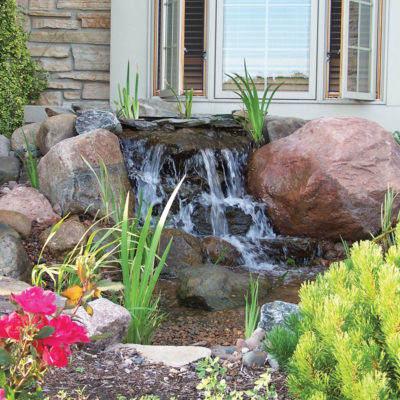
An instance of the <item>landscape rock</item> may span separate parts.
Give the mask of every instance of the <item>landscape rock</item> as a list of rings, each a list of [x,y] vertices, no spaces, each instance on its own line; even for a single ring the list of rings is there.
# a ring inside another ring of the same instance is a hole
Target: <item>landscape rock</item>
[[[166,260],[166,264],[163,269],[164,272],[170,272],[174,273],[182,267],[202,264],[203,260],[201,242],[197,237],[178,229],[165,229],[162,233],[160,240],[159,251],[160,256],[163,253],[172,237],[173,238],[171,247]]]
[[[126,335],[130,325],[131,319],[130,313],[123,307],[104,298],[100,298],[89,303],[93,310],[93,315],[91,316],[87,313],[83,307],[79,307],[73,319],[85,328],[89,336],[107,335],[107,337],[95,340],[85,346],[98,350],[97,351],[103,350],[107,347],[122,342]]]
[[[201,359],[211,356],[211,350],[205,347],[193,346],[158,346],[134,344],[126,344],[122,345],[116,345],[106,349],[109,351],[114,351],[122,349],[133,349],[137,351],[147,360],[154,363],[161,363],[174,368],[180,368],[188,364],[193,363]]]
[[[0,237],[0,275],[1,275],[28,282],[30,279],[31,265],[27,254],[21,243],[20,239],[11,234],[5,234]]]
[[[254,350],[244,354],[242,360],[243,365],[249,368],[258,368],[263,367],[265,363],[267,358],[267,354],[262,351]]]
[[[41,122],[36,122],[38,123],[33,123],[25,125],[23,127],[16,129],[13,133],[11,137],[11,150],[16,151],[22,149],[26,149],[26,145],[24,135],[25,134],[27,140],[29,145],[37,145],[38,140],[38,136],[41,124]]]
[[[5,136],[0,134],[0,157],[7,157],[9,156],[10,146],[10,139],[9,139]]]
[[[61,218],[53,210],[48,200],[37,190],[31,187],[20,186],[16,186],[8,193],[0,198],[0,210],[7,210],[19,212],[24,215],[32,221],[45,224],[51,224],[56,222]]]
[[[42,122],[39,131],[37,138],[37,143],[38,147],[43,155],[47,153],[53,146],[62,141],[68,138],[70,138],[76,135],[75,126],[76,116],[72,114],[60,114],[49,118]]]
[[[10,296],[12,293],[16,294],[20,294],[22,291],[32,287],[27,283],[19,280],[4,276],[0,275],[0,314],[8,314],[14,311],[15,307],[10,301]]]
[[[19,160],[15,157],[4,156],[0,156],[0,185],[1,185],[10,181],[17,181],[19,177],[20,171],[20,165]]]
[[[278,325],[282,326],[284,321],[285,317],[292,313],[296,313],[300,315],[299,310],[299,306],[295,304],[281,301],[273,301],[275,302],[265,303],[261,308],[260,322],[257,327],[262,329],[266,332],[268,332]]]
[[[236,346],[240,351],[243,348],[248,348],[246,349],[252,350],[257,349],[261,347],[261,344],[265,337],[265,330],[261,328],[257,328],[252,334],[251,337],[245,340],[242,339],[238,339]]]
[[[91,132],[97,129],[102,129],[107,130],[118,135],[122,133],[122,127],[120,123],[116,117],[113,113],[108,111],[94,110],[84,110],[77,116],[75,127],[76,131],[79,135]]]
[[[295,132],[298,129],[305,125],[307,121],[299,118],[287,117],[267,116],[264,122],[263,129],[263,135],[265,143],[272,142],[288,136]]]
[[[1,222],[0,223],[0,237],[2,237],[8,235],[15,237],[15,238],[19,239],[20,237],[19,233],[14,229],[11,227]]]
[[[8,226],[16,231],[20,234],[22,238],[26,238],[30,235],[32,222],[31,219],[19,212],[8,210],[0,210],[0,223],[4,224]]]
[[[376,123],[363,119],[351,117],[336,118],[324,117],[309,122],[290,136],[273,142],[261,148],[252,155],[249,167],[248,184],[250,193],[267,204],[267,211],[277,231],[285,235],[337,240],[341,237],[353,241],[369,238],[380,230],[380,209],[389,185],[395,193],[400,192],[400,147],[389,133]],[[399,200],[393,206],[393,216],[399,211]]]
[[[159,97],[155,97],[148,99],[139,99],[139,113],[140,117],[175,117],[179,114],[177,104],[174,102],[168,102],[163,100]]]
[[[250,281],[248,275],[242,275],[231,271],[227,268],[219,265],[206,264],[192,267],[187,267],[180,269],[178,274],[179,282],[177,292],[177,296],[180,303],[193,308],[199,308],[207,310],[221,310],[233,308],[245,305],[244,296],[250,290]],[[264,280],[259,280],[259,295],[261,298],[266,295],[270,287],[270,283]]]
[[[80,242],[81,245],[84,245],[86,241],[84,239],[87,229],[78,219],[67,219],[60,224],[56,232],[48,242],[46,248],[50,253],[59,259],[63,259],[67,254],[70,251]],[[51,232],[52,228],[48,228],[41,233],[39,237],[42,244],[44,244]]]
[[[64,216],[69,212],[77,214],[87,212],[92,215],[98,214],[98,210],[105,210],[101,197],[98,183],[93,173],[84,162],[83,158],[87,160],[100,177],[100,160],[102,159],[107,168],[110,184],[117,202],[120,202],[120,186],[126,194],[132,190],[127,176],[127,172],[120,149],[118,138],[110,132],[105,130],[96,130],[86,134],[67,139],[53,147],[40,161],[38,167],[39,184],[42,191],[50,200],[53,205],[58,204]],[[134,197],[131,193],[130,201],[134,202]]]
[[[202,248],[206,258],[210,263],[214,263],[219,259],[219,264],[229,266],[237,266],[243,264],[243,260],[240,252],[236,248],[235,246],[224,240],[219,238],[210,236],[202,239]]]
[[[125,119],[120,119],[122,126],[124,126],[134,130],[141,131],[148,131],[152,130],[157,129],[158,125],[156,122],[143,120]]]

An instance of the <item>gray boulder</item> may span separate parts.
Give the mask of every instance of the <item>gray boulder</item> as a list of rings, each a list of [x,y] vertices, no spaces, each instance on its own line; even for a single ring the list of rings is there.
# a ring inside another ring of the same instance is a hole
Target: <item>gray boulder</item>
[[[159,255],[163,253],[169,242],[172,238],[172,244],[167,257],[164,271],[175,273],[181,267],[197,265],[202,264],[203,260],[201,242],[197,237],[178,229],[165,229],[161,235]]]
[[[177,104],[174,102],[168,102],[158,97],[154,97],[150,99],[140,99],[139,104],[140,110],[139,108],[140,117],[175,117],[179,114],[178,111]]]
[[[249,291],[250,285],[249,276],[239,274],[231,271],[225,267],[217,265],[206,264],[181,269],[178,274],[179,282],[177,292],[177,296],[180,303],[190,307],[208,310],[220,310],[229,309],[245,305],[244,296]],[[270,287],[269,282],[260,280],[259,285],[259,294],[261,298],[266,295]]]
[[[10,146],[10,139],[3,135],[0,135],[0,157],[5,157],[9,156]]]
[[[78,116],[76,120],[75,129],[79,135],[83,134],[88,133],[97,129],[104,129],[116,134],[122,134],[122,127],[120,123],[114,114],[108,111],[92,110],[86,110],[81,112]]]
[[[307,121],[299,118],[287,117],[267,116],[264,122],[263,129],[263,135],[265,143],[268,143],[285,137],[290,135],[307,123]]]
[[[6,183],[10,181],[17,181],[19,177],[20,171],[20,164],[18,159],[14,157],[4,156],[0,156],[0,185]]]
[[[30,218],[16,211],[8,210],[0,210],[0,223],[4,224],[8,226],[16,231],[24,238],[28,237],[30,235],[32,222]]]
[[[100,194],[99,186],[95,176],[83,160],[87,160],[99,176],[100,160],[104,162],[107,168],[110,184],[117,202],[120,200],[120,186],[126,194],[131,188],[120,149],[118,138],[110,132],[105,130],[96,130],[86,134],[67,139],[55,145],[40,161],[38,167],[39,184],[42,191],[53,205],[58,205],[63,215],[69,213],[80,213],[87,212],[94,215],[100,210],[105,210]],[[133,202],[133,194],[129,197]]]
[[[61,114],[49,118],[42,123],[40,127],[37,139],[37,145],[42,154],[46,154],[54,145],[68,138],[70,138],[76,135],[75,126],[76,116],[72,114]]]
[[[285,317],[292,313],[296,313],[300,316],[299,310],[299,306],[295,304],[290,303],[281,301],[273,301],[275,302],[265,303],[261,308],[260,321],[257,328],[261,328],[268,332],[278,325],[282,326],[284,321]]]
[[[91,317],[81,306],[77,311],[74,320],[86,329],[89,337],[103,335],[107,337],[92,341],[87,346],[97,350],[103,350],[107,347],[117,343],[121,343],[125,337],[129,328],[131,320],[131,314],[123,307],[103,298],[89,302],[93,310],[93,314]]]
[[[30,262],[26,252],[20,241],[18,233],[10,228],[7,229],[2,229],[0,233],[0,275],[28,282],[30,277]]]
[[[244,354],[242,360],[243,365],[249,368],[258,368],[263,367],[265,363],[267,358],[267,355],[264,351],[254,350]]]
[[[40,122],[35,123],[29,124],[15,130],[11,137],[11,149],[14,151],[22,149],[26,149],[26,144],[24,138],[24,133],[29,145],[37,145],[37,139],[39,132],[41,124]]]

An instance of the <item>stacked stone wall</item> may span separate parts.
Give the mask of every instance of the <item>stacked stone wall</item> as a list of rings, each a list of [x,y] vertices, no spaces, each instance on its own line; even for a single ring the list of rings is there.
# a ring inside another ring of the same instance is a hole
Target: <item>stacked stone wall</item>
[[[26,17],[25,25],[27,31],[31,32],[28,47],[33,58],[39,62],[49,75],[48,87],[39,100],[39,105],[67,106],[74,104],[90,103],[99,106],[107,106],[109,101],[110,55],[110,18],[111,0],[18,0],[19,5],[24,8]]]

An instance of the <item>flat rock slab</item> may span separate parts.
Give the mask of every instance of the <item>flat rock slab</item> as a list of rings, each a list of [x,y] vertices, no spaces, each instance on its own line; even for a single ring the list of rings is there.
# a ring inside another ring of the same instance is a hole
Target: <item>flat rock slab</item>
[[[179,368],[196,361],[208,357],[206,356],[211,356],[211,350],[205,347],[189,346],[157,346],[133,344],[126,344],[122,345],[117,345],[110,348],[107,350],[113,351],[122,348],[136,349],[146,360],[157,363],[161,362],[170,367]]]

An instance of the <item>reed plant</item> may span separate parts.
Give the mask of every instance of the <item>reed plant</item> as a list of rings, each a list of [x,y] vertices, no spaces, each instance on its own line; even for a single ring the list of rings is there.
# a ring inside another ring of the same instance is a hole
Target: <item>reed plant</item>
[[[155,227],[151,230],[152,207],[150,206],[142,227],[138,229],[136,221],[130,221],[128,217],[128,210],[129,198],[125,203],[123,218],[120,225],[121,240],[120,259],[124,286],[123,305],[131,313],[132,321],[125,341],[129,343],[136,343],[147,344],[151,342],[152,335],[161,322],[163,317],[158,308],[160,297],[153,295],[157,281],[164,265],[172,242],[172,238],[163,253],[158,259],[159,264],[155,265],[160,238],[170,209],[184,178],[183,178],[176,187],[166,205]]]
[[[250,338],[252,334],[256,328],[259,321],[260,315],[260,309],[258,301],[258,293],[259,283],[258,278],[255,282],[251,274],[250,275],[250,302],[248,297],[248,293],[244,296],[245,300],[245,335],[246,339]]]
[[[27,138],[24,132],[23,133],[24,141],[26,146],[28,157],[20,156],[20,158],[28,174],[32,187],[39,190],[39,181],[37,169],[38,162],[37,155],[37,147],[35,142],[33,146],[34,147],[33,152]]]
[[[188,90],[186,81],[185,83],[185,88],[184,93],[185,97],[184,101],[181,100],[177,93],[174,89],[168,82],[166,79],[165,82],[168,88],[172,93],[176,99],[179,112],[181,120],[182,119],[190,119],[191,117],[192,112],[193,96],[194,92],[192,88]]]
[[[140,106],[138,98],[139,76],[139,72],[138,65],[136,65],[135,85],[134,90],[134,97],[131,97],[130,86],[130,62],[129,60],[127,66],[126,87],[121,89],[120,83],[118,86],[119,101],[113,101],[119,108],[119,116],[123,118],[130,119],[138,119]]]
[[[269,96],[268,95],[273,85],[274,84],[268,84],[260,100],[258,92],[255,82],[248,72],[246,62],[244,61],[245,76],[242,76],[236,73],[232,74],[226,74],[234,83],[237,88],[237,90],[233,92],[238,95],[242,101],[245,108],[245,115],[242,124],[245,130],[248,132],[255,142],[256,146],[260,146],[263,142],[263,127],[265,118],[268,112],[268,109],[273,98],[278,89],[282,86],[283,82],[276,86]]]

